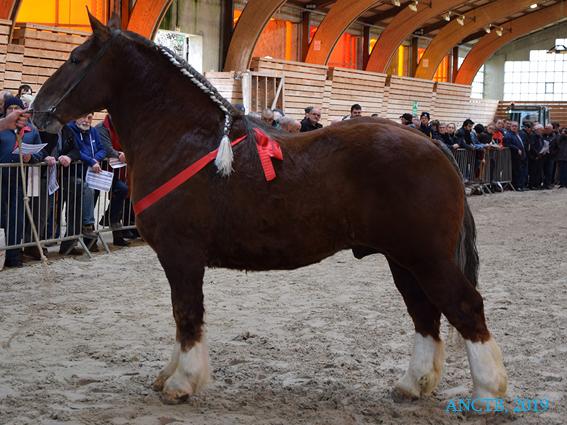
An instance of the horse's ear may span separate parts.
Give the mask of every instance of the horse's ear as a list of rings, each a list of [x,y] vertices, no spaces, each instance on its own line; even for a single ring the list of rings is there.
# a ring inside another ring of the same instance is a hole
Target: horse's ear
[[[109,21],[108,22],[108,27],[112,30],[121,30],[121,20],[119,16],[116,12],[113,12],[111,17]]]
[[[110,37],[111,33],[110,32],[110,28],[106,26],[102,23],[94,16],[90,12],[87,7],[88,16],[90,23],[94,36],[102,41],[106,41]]]

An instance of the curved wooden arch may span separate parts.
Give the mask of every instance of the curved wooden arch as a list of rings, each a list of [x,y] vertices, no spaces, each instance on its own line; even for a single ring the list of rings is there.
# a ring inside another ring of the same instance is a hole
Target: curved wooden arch
[[[477,8],[466,13],[465,25],[462,26],[455,20],[447,24],[432,41],[426,50],[419,63],[415,74],[415,78],[432,79],[439,65],[449,50],[465,38],[465,37],[482,29],[493,22],[527,9],[534,0],[500,0],[481,7]]]
[[[363,13],[370,8],[382,2],[381,0],[338,0],[332,7],[319,26],[310,44],[306,57],[305,62],[324,65],[328,62],[334,48],[341,36],[356,19]]]
[[[173,1],[174,0],[137,0],[131,12],[127,29],[151,39],[157,30],[163,17]]]
[[[432,0],[431,7],[422,3],[418,4],[418,13],[414,12],[406,7],[397,14],[380,35],[370,55],[366,70],[383,73],[387,71],[393,56],[406,38],[432,18],[436,17],[453,8],[457,7],[466,2],[462,0]]]
[[[0,0],[0,19],[4,19],[9,20],[13,19],[22,0]]]
[[[248,69],[257,42],[262,32],[270,19],[280,7],[286,3],[286,0],[249,0],[244,8],[234,31],[227,54],[224,69],[226,71],[244,71]]]
[[[478,71],[481,67],[498,49],[516,39],[545,26],[562,20],[567,18],[567,8],[563,2],[554,5],[511,21],[504,25],[504,34],[500,37],[494,33],[488,34],[479,41],[468,54],[458,71],[455,82],[459,84],[471,85]]]

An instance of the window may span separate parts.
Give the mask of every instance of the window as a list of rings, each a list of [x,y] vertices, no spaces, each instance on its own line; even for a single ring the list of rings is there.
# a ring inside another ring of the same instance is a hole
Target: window
[[[548,54],[546,50],[531,50],[529,57],[529,61],[506,61],[504,68],[504,100],[532,100],[536,101],[543,100],[563,100],[567,99],[567,55],[561,54]],[[567,39],[557,39],[555,44],[567,44]]]

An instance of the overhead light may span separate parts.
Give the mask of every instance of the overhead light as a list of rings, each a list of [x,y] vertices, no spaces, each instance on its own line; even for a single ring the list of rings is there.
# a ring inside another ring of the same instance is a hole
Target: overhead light
[[[499,27],[495,29],[495,32],[499,38],[500,37],[503,35],[504,28],[503,27]]]
[[[464,26],[465,20],[465,15],[460,15],[456,18],[456,22],[457,21],[459,25]]]
[[[409,9],[414,12],[417,12],[418,0],[413,0],[408,6]]]
[[[538,7],[538,4],[536,3],[534,3],[529,6],[530,9],[534,9]]]
[[[401,4],[400,0],[392,0],[392,4],[397,7],[400,7],[401,5]]]
[[[447,12],[447,13],[442,15],[442,18],[446,21],[450,21],[451,19],[451,11]]]
[[[484,30],[487,34],[491,33],[491,25],[490,25],[486,27],[485,26]]]

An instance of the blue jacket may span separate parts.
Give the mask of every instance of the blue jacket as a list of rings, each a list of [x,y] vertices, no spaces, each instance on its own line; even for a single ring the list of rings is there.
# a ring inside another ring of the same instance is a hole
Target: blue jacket
[[[17,140],[15,130],[8,130],[0,131],[0,163],[15,163],[19,162],[19,154],[12,154],[12,152],[16,147]],[[32,144],[41,144],[42,142],[38,131],[31,125],[25,127],[23,139],[23,143]],[[32,156],[30,163],[41,162],[46,154],[42,151]]]
[[[523,142],[518,136],[521,136],[518,134],[516,134],[511,131],[507,131],[504,137],[504,146],[510,148],[513,157],[516,158],[523,159],[526,157],[526,153]],[[518,154],[518,150],[521,150],[521,155]]]
[[[81,160],[91,166],[95,165],[96,162],[101,162],[106,156],[106,152],[100,141],[98,133],[94,127],[92,127],[86,132],[79,129],[74,122],[68,125],[74,136],[76,145],[80,151]]]

